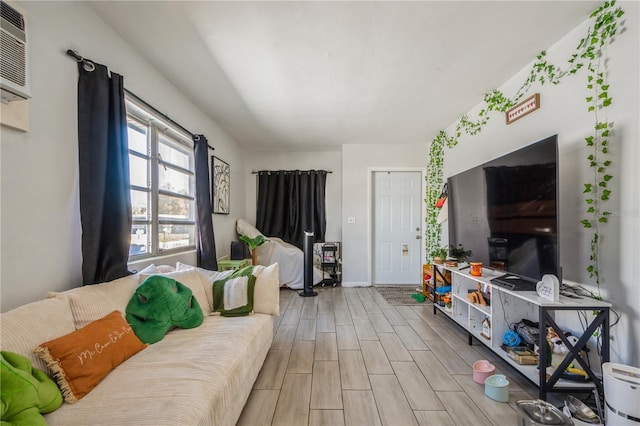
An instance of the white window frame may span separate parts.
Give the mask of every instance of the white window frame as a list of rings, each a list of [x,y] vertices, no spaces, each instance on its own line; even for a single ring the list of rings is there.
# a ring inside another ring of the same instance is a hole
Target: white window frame
[[[147,128],[147,152],[145,156],[129,148],[129,154],[146,160],[148,165],[147,176],[149,181],[147,187],[141,187],[134,185],[130,185],[131,190],[137,190],[147,192],[147,216],[146,220],[132,219],[132,226],[141,225],[148,226],[149,231],[147,238],[149,252],[129,256],[129,262],[186,252],[195,250],[195,239],[197,235],[196,219],[197,213],[195,195],[195,162],[193,148],[193,142],[191,137],[163,119],[163,117],[138,102],[133,98],[125,95],[125,105],[127,113],[127,121],[131,120]],[[194,244],[174,248],[164,249],[160,248],[159,235],[160,226],[169,224],[174,225],[194,225]],[[159,219],[159,195],[165,195],[190,200],[192,204],[191,212],[192,218],[188,219]],[[180,171],[190,176],[189,194],[185,195],[159,189],[159,167]],[[159,150],[161,137],[173,144],[172,148],[177,149],[187,155],[189,159],[189,168],[184,168],[162,160]]]

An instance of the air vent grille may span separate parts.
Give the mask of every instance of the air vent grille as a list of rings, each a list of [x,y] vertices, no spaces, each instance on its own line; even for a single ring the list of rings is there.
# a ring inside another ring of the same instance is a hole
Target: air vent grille
[[[0,34],[0,77],[22,87],[26,86],[26,54],[25,45],[2,31]]]
[[[10,6],[4,2],[0,2],[0,14],[1,18],[7,21],[22,31],[26,30],[25,29],[25,24],[24,20],[23,15]]]

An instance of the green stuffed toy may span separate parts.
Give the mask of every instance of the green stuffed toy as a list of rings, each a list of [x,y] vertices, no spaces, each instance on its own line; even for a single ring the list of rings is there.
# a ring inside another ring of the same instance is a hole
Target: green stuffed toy
[[[158,275],[154,275],[148,278],[139,286],[126,307],[126,320],[130,324],[136,335],[142,342],[151,344],[160,341],[168,331],[175,327],[187,329],[197,327],[202,324],[204,318],[202,310],[189,288],[171,278]]]
[[[51,412],[59,408],[63,402],[62,395],[55,382],[39,369],[33,368],[28,358],[12,352],[2,351],[0,355],[1,367],[0,377],[1,411],[1,425],[43,425],[47,424],[42,414]]]

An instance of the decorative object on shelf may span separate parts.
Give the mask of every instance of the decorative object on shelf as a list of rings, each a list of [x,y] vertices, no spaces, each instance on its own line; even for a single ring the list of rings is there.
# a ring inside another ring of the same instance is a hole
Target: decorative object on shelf
[[[482,331],[480,335],[486,339],[489,340],[491,339],[491,320],[487,317],[485,317],[481,324],[482,324]]]
[[[431,251],[431,256],[433,260],[433,263],[438,264],[443,264],[447,257],[448,252],[447,248],[441,247],[439,247]]]
[[[590,152],[586,158],[593,171],[591,182],[584,184],[584,189],[587,218],[580,221],[584,227],[592,231],[588,264],[586,269],[599,287],[600,283],[599,266],[599,250],[601,242],[599,235],[599,227],[607,222],[611,212],[600,206],[611,198],[612,189],[607,185],[613,176],[606,172],[612,161],[605,158],[609,153],[609,137],[613,128],[613,122],[601,121],[612,101],[606,68],[607,62],[607,47],[615,41],[616,35],[624,32],[624,11],[614,0],[605,2],[590,15],[593,22],[569,59],[567,70],[546,61],[546,51],[539,52],[526,79],[513,97],[509,98],[497,89],[484,94],[484,107],[480,109],[476,119],[463,115],[458,121],[453,136],[442,129],[432,141],[429,148],[426,182],[426,217],[427,229],[425,237],[426,253],[441,245],[441,227],[437,220],[440,209],[435,207],[443,183],[444,147],[452,148],[457,145],[463,133],[472,136],[478,134],[488,122],[492,111],[505,112],[518,103],[534,83],[544,84],[549,83],[557,85],[566,77],[576,74],[583,67],[587,70],[586,87],[593,95],[585,97],[588,112],[593,113],[595,122],[593,134],[584,139]]]
[[[470,262],[470,274],[474,276],[482,276],[482,271],[483,263],[481,262]]]
[[[508,125],[521,118],[540,108],[540,93],[535,93],[537,94],[532,95],[506,111],[505,114],[506,124]]]
[[[458,267],[458,262],[454,260],[448,260],[446,261],[445,262],[445,266],[454,268]]]
[[[230,168],[229,164],[215,156],[211,156],[212,183],[212,203],[213,213],[220,214],[230,214]]]
[[[460,262],[465,262],[472,256],[473,252],[470,250],[465,250],[462,244],[460,244],[456,247],[450,244],[449,249],[449,256],[454,259]]]
[[[447,199],[448,195],[448,185],[445,181],[443,188],[435,204],[436,209],[437,208],[442,208],[444,205]]]
[[[536,286],[536,290],[539,296],[545,299],[549,300],[553,302],[559,302],[559,293],[560,283],[558,279],[555,275],[549,274],[545,274],[542,278],[542,280],[538,282]]]

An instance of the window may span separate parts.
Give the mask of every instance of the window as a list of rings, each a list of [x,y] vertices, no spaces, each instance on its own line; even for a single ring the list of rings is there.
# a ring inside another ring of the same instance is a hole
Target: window
[[[178,130],[163,122],[162,118],[140,106],[131,99],[126,99],[127,113],[131,195],[133,222],[129,255],[131,260],[194,249],[196,232],[195,219],[195,197],[194,164],[192,141]]]

